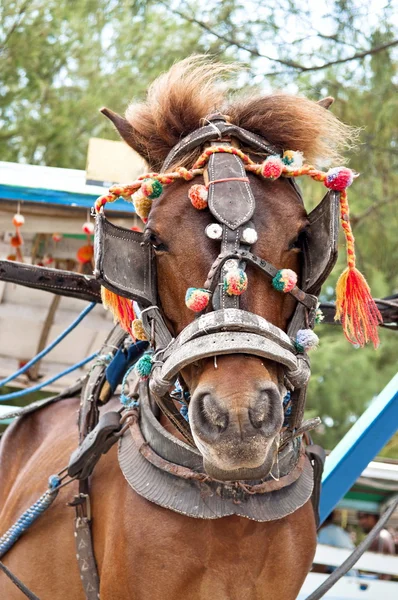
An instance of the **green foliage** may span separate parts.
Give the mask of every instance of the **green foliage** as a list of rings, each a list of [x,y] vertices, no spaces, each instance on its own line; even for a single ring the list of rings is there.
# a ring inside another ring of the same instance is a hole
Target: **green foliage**
[[[97,113],[102,104],[122,113],[130,100],[141,98],[151,81],[174,62],[196,52],[207,52],[227,60],[238,60],[250,65],[252,72],[239,78],[239,86],[268,91],[273,88],[302,93],[316,100],[329,94],[336,97],[332,111],[345,122],[362,128],[359,149],[349,152],[350,166],[361,173],[349,193],[353,225],[357,243],[358,265],[369,280],[375,297],[397,293],[398,231],[398,150],[397,37],[392,2],[364,4],[358,0],[336,0],[327,4],[286,0],[275,3],[250,0],[210,0],[205,4],[187,0],[9,0],[0,4],[0,159],[84,169],[88,138],[93,136],[116,137],[107,121]],[[309,389],[308,414],[322,416],[326,425],[314,436],[330,450],[391,377],[396,369],[397,335],[394,331],[381,330],[381,348],[376,352],[371,348],[356,350],[349,345],[338,327],[322,325],[317,328],[322,344],[313,357],[313,376]],[[341,234],[341,254],[336,268],[323,290],[323,299],[333,300],[336,280],[345,263],[343,239]],[[305,182],[303,186],[309,210],[320,198],[321,187]],[[384,451],[398,458],[397,443],[393,441]]]

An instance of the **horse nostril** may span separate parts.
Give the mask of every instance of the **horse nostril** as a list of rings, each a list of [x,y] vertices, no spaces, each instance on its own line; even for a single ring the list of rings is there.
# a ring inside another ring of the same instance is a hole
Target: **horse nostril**
[[[211,394],[205,394],[201,399],[201,411],[204,418],[210,425],[217,428],[219,433],[223,432],[227,429],[229,422],[229,417],[227,411],[223,410],[217,403],[217,402]]]
[[[254,407],[249,408],[249,418],[254,428],[259,429],[263,426],[268,416],[269,412],[269,399],[267,393],[262,393],[260,398],[257,401]]]

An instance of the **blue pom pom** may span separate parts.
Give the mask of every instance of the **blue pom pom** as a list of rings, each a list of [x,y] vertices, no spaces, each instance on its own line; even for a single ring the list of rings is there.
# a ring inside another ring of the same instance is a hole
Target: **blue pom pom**
[[[144,354],[137,362],[135,366],[135,369],[140,377],[140,378],[144,379],[148,377],[149,377],[150,374],[152,369],[153,359],[151,355],[149,354]]]

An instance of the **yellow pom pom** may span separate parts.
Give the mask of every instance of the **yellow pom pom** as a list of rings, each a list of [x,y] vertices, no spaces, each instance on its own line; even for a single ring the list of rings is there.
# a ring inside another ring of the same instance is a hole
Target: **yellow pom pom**
[[[149,215],[150,210],[152,206],[152,200],[148,197],[144,196],[140,191],[133,195],[133,201],[136,212],[138,216],[142,219],[146,219]]]
[[[132,321],[131,328],[133,336],[136,340],[147,341],[147,337],[141,319],[134,319],[136,320]]]

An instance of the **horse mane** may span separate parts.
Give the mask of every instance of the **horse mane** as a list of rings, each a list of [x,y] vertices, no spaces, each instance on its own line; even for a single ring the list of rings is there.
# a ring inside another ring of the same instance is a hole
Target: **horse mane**
[[[232,97],[225,80],[232,77],[241,68],[237,65],[215,62],[204,56],[192,56],[176,64],[166,73],[157,78],[148,90],[145,102],[129,104],[125,116],[134,133],[131,141],[125,138],[149,163],[151,167],[158,170],[169,152],[181,139],[199,127],[201,119],[216,111],[228,115],[232,123],[262,136],[269,142],[279,148],[302,151],[306,161],[318,166],[345,163],[342,152],[355,144],[358,133],[356,129],[343,123],[321,105],[304,97],[279,92],[265,95],[252,94],[237,98]],[[184,166],[191,165],[196,153],[184,157]]]

